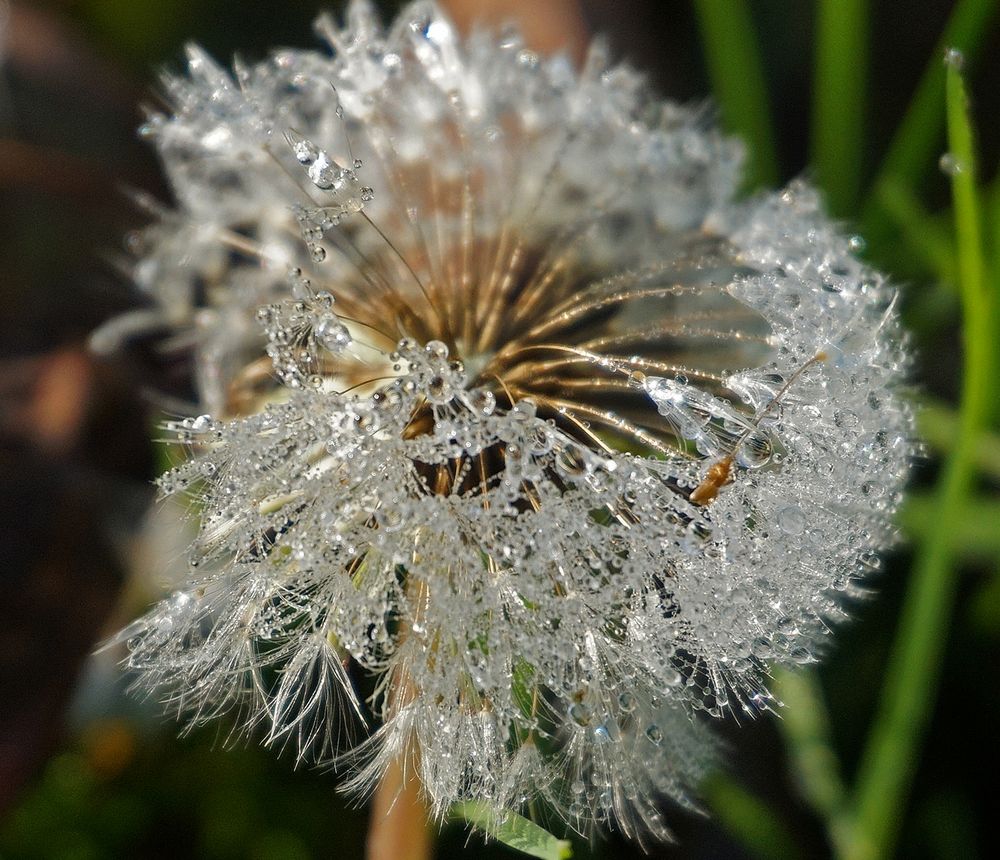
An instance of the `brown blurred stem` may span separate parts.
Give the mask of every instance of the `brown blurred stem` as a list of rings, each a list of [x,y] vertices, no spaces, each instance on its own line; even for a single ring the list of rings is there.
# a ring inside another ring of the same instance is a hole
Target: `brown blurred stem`
[[[371,815],[367,846],[367,860],[428,860],[432,855],[433,833],[428,816],[428,809],[421,796],[419,781],[412,769],[406,769],[403,763],[404,759],[397,759],[390,766],[376,789]]]
[[[527,47],[544,54],[567,52],[578,65],[584,57],[589,38],[578,0],[464,0],[443,0],[443,7],[462,31],[467,33],[476,23],[495,28],[511,22],[520,28]]]

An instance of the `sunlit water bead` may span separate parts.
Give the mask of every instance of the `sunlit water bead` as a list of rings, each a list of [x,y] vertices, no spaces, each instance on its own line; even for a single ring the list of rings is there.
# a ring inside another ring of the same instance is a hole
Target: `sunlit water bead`
[[[350,345],[352,339],[348,327],[342,323],[338,317],[331,313],[325,313],[318,317],[314,328],[316,340],[323,346],[332,353],[339,354]]]
[[[963,53],[960,49],[954,47],[950,47],[945,50],[943,60],[945,65],[958,71],[962,71],[965,63],[965,57]]]
[[[953,154],[949,152],[945,152],[940,157],[938,161],[938,166],[942,173],[949,177],[953,177],[962,173],[966,170],[966,166],[964,162]]]

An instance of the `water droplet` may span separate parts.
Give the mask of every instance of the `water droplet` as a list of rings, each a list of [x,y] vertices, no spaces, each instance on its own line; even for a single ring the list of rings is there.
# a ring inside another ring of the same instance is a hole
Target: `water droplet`
[[[953,47],[951,47],[945,50],[944,59],[945,66],[961,71],[964,66],[965,58],[962,51]]]
[[[801,509],[795,506],[789,506],[782,509],[777,513],[776,520],[779,528],[785,533],[791,536],[799,536],[805,531],[806,525],[806,519],[804,514]]]
[[[736,452],[736,461],[739,466],[748,469],[760,468],[769,462],[773,453],[773,446],[769,436],[761,431],[755,431],[749,435]]]
[[[573,722],[580,726],[588,726],[592,716],[590,707],[581,702],[574,702],[570,707],[568,713]]]
[[[655,724],[650,724],[645,731],[645,735],[649,742],[656,746],[660,745],[663,739],[662,730]]]
[[[630,713],[635,710],[637,703],[636,697],[631,692],[624,692],[619,695],[618,700],[619,706],[623,712]]]
[[[851,236],[848,241],[848,245],[851,252],[855,254],[860,254],[864,252],[866,248],[866,240],[861,236],[856,234]]]
[[[304,165],[309,165],[317,158],[319,151],[311,141],[304,139],[297,142],[293,145],[293,151],[297,160]]]
[[[942,154],[938,162],[940,170],[946,175],[952,177],[959,175],[963,171],[964,167],[960,161],[952,154],[947,152]]]
[[[314,330],[314,335],[317,342],[333,353],[340,353],[350,344],[352,339],[349,330],[334,314],[324,314],[319,319]]]
[[[683,679],[682,675],[676,669],[668,667],[662,671],[661,676],[664,684],[669,687],[674,687],[679,685],[682,683]]]
[[[448,378],[440,373],[430,378],[427,383],[427,393],[428,399],[437,404],[442,404],[451,400],[452,394],[452,387]]]
[[[575,445],[568,444],[558,452],[555,463],[557,470],[565,476],[571,478],[577,478],[585,474],[588,470],[588,463],[582,451]]]
[[[480,388],[468,392],[465,399],[468,406],[472,411],[478,415],[487,416],[491,415],[495,409],[496,401],[495,395],[487,389]]]
[[[324,247],[320,245],[313,245],[310,250],[311,252],[311,257],[316,263],[322,262],[326,259],[327,253]]]
[[[594,728],[593,733],[594,741],[599,744],[604,744],[610,742],[612,738],[611,733],[607,725],[603,723]]]
[[[427,355],[433,358],[444,359],[448,357],[449,351],[448,346],[440,340],[430,340],[425,346],[425,351]]]
[[[862,494],[869,498],[881,498],[885,493],[885,487],[880,483],[876,481],[865,481],[861,486]]]
[[[396,509],[380,509],[375,512],[375,517],[381,528],[388,532],[398,531],[402,526],[404,521],[402,513]]]

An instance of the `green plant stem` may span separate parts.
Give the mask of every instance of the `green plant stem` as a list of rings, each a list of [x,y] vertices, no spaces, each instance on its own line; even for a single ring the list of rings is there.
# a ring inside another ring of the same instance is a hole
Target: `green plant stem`
[[[749,147],[747,181],[749,187],[774,186],[780,179],[766,86],[751,17],[745,0],[695,0],[695,7],[713,90],[720,104],[724,123],[729,130],[741,136]]]
[[[811,148],[819,184],[833,213],[842,216],[854,212],[860,190],[863,144],[868,44],[868,0],[820,0],[818,9]]]
[[[964,503],[973,483],[978,442],[990,409],[993,311],[985,275],[979,204],[975,184],[975,163],[964,88],[959,71],[952,65],[946,72],[947,116],[950,151],[961,168],[952,179],[960,291],[964,320],[964,375],[958,431],[937,490],[937,522],[918,547],[916,560],[891,655],[881,703],[860,765],[854,800],[854,821],[848,849],[841,854],[854,860],[870,860],[890,856],[905,799],[913,777],[920,744],[928,722],[939,677],[942,654],[955,593],[955,579],[953,573],[954,537]]]
[[[829,716],[816,672],[809,670],[792,671],[778,668],[774,672],[774,691],[784,705],[778,724],[790,752],[790,762],[802,796],[826,823],[832,845],[841,845],[849,826],[847,815],[847,791],[841,777],[840,765],[832,744]]]

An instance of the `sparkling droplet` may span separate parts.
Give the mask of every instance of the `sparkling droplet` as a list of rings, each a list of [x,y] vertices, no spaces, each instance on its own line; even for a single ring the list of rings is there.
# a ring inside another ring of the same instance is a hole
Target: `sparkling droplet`
[[[760,468],[769,462],[773,453],[773,445],[768,435],[761,431],[755,431],[749,435],[736,452],[736,460],[738,465],[744,468],[751,469]]]
[[[352,339],[349,330],[334,314],[325,314],[319,318],[314,330],[314,335],[317,342],[333,353],[340,353],[350,344]]]
[[[588,469],[588,463],[581,450],[576,446],[567,444],[559,453],[556,458],[556,467],[558,471],[567,477],[572,478],[577,478],[587,473]]]
[[[965,58],[963,52],[957,48],[951,47],[945,50],[944,59],[945,66],[960,71],[964,68]]]
[[[804,514],[801,509],[795,506],[788,506],[779,511],[776,518],[777,523],[781,531],[791,536],[799,536],[805,531],[806,525],[806,519]]]
[[[433,358],[444,359],[448,357],[449,351],[448,346],[440,340],[430,340],[425,346],[425,351],[427,355]]]
[[[655,724],[650,724],[645,731],[645,735],[649,742],[656,746],[660,745],[663,739],[662,730]]]
[[[941,155],[938,163],[941,171],[946,175],[951,177],[956,176],[963,172],[964,166],[952,153],[945,153]]]
[[[585,704],[581,702],[574,702],[569,709],[569,715],[572,721],[580,726],[585,726],[589,725],[592,717],[591,709]]]
[[[496,401],[495,395],[487,389],[480,388],[469,392],[466,396],[465,401],[469,408],[478,415],[487,416],[491,415],[495,409]]]
[[[293,151],[297,160],[304,165],[309,165],[317,158],[319,151],[311,141],[303,139],[297,142],[293,146]]]
[[[428,379],[427,386],[427,394],[430,401],[437,404],[443,404],[451,400],[453,393],[453,388],[450,381],[445,375],[438,374]]]

